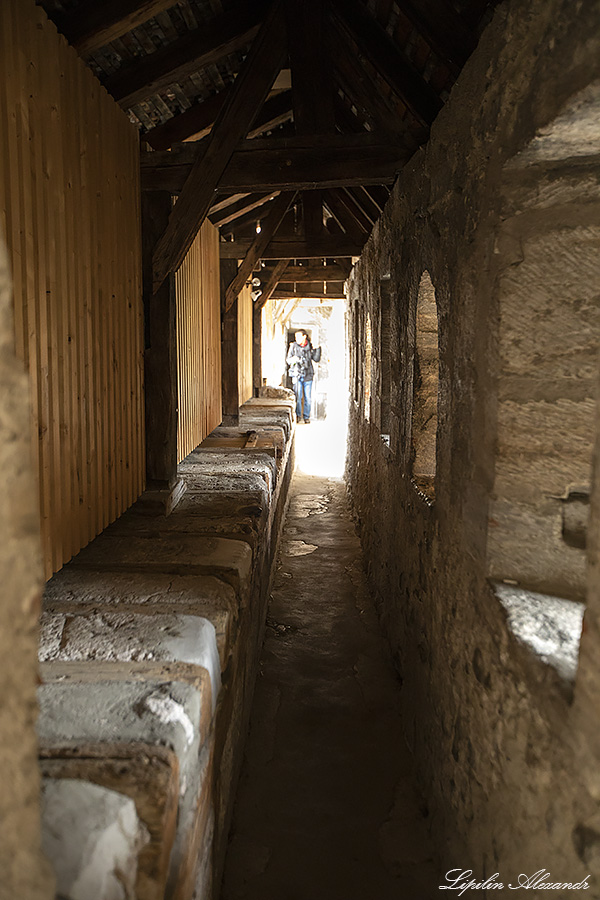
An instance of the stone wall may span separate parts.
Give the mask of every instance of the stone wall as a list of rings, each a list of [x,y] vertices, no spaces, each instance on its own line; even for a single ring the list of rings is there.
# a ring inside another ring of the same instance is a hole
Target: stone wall
[[[15,358],[10,276],[3,239],[0,234],[0,471],[2,475],[2,502],[0,506],[0,578],[2,582],[2,601],[0,605],[0,651],[2,655],[0,722],[2,769],[0,792],[1,839],[0,844],[0,898],[26,897],[30,900],[46,900],[53,896],[53,876],[40,850],[40,783],[35,732],[38,622],[41,597],[42,572],[39,530],[39,513],[36,505],[29,423],[29,391],[23,367]]]
[[[527,629],[537,631],[537,648],[555,639],[559,654],[565,637],[542,594],[585,600],[586,518],[590,491],[598,337],[598,241],[600,230],[598,92],[592,84],[600,78],[600,3],[565,0],[515,1],[499,7],[432,129],[430,141],[405,168],[349,282],[350,346],[354,348],[348,471],[350,489],[383,622],[402,680],[407,733],[429,801],[432,827],[447,868],[471,868],[478,877],[499,872],[505,882],[545,867],[564,882],[600,873],[600,826],[594,817],[599,799],[597,722],[599,675],[596,611],[590,605],[575,689],[563,669],[547,664],[552,653],[533,653],[522,639]],[[416,395],[417,295],[424,271],[431,275],[438,312],[439,372],[435,485],[421,485],[414,467],[413,409]],[[586,543],[594,565],[588,602],[598,596],[597,537]],[[365,375],[365,322],[372,326],[371,372]],[[370,410],[365,409],[365,385],[370,381]],[[517,616],[506,614],[516,603],[523,604]]]

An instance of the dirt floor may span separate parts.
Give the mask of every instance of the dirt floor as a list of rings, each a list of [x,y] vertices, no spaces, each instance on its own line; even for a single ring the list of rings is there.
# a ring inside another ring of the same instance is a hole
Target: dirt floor
[[[379,630],[375,610],[365,584],[360,546],[348,508],[343,481],[337,479],[295,473],[272,597],[243,770],[237,798],[221,900],[426,900],[438,894],[439,874],[432,860],[424,805],[415,793],[411,776],[412,762],[397,711],[400,686]]]

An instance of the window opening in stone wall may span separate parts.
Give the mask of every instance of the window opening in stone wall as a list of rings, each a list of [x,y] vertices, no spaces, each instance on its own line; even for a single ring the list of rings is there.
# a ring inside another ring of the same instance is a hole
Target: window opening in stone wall
[[[498,597],[507,612],[510,630],[567,681],[575,680],[587,581],[586,550],[593,452],[600,315],[597,296],[600,277],[600,257],[597,251],[600,229],[592,205],[581,204],[597,181],[600,161],[599,85],[594,83],[570,101],[561,114],[505,166],[502,185],[503,197],[502,223],[498,236],[498,316],[497,422],[494,484],[490,502],[487,538],[487,569]]]
[[[365,358],[364,381],[364,416],[367,421],[371,421],[371,407],[372,357],[372,337],[371,318],[369,312],[367,312],[365,322]]]
[[[424,271],[420,281],[417,301],[416,322],[416,342],[414,360],[414,371],[412,417],[412,478],[418,489],[430,499],[434,500],[435,490],[437,424],[439,369],[438,318],[435,290],[428,271]]]
[[[380,346],[379,350],[380,370],[380,431],[382,440],[388,448],[391,443],[391,357],[392,353],[391,336],[391,280],[389,275],[382,277],[380,284]]]

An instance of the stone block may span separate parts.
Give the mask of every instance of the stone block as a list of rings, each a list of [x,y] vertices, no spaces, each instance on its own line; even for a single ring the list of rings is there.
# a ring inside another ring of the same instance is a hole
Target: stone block
[[[249,405],[240,408],[239,417],[240,427],[250,429],[263,425],[275,426],[283,429],[287,442],[291,438],[293,427],[295,420],[295,414],[292,409],[263,407]]]
[[[182,681],[205,682],[205,692],[210,695],[211,712],[203,717],[207,723],[201,729],[205,737],[215,708],[220,688],[221,664],[214,625],[205,618],[177,613],[158,613],[150,614],[130,607],[130,610],[85,612],[81,611],[42,613],[39,658],[42,663],[93,663],[96,671],[105,671],[108,663],[133,663],[138,673],[147,671],[150,677],[158,668],[170,663],[171,676]]]
[[[252,452],[259,450],[272,456],[280,461],[284,454],[287,441],[284,429],[276,426],[266,426],[258,424],[251,429],[229,426],[218,426],[200,445],[201,449],[237,450],[241,452]]]
[[[126,900],[135,895],[138,853],[148,839],[147,831],[138,818],[134,802],[128,797],[103,787],[73,779],[58,779],[46,778],[43,783],[42,798],[42,847],[55,868],[58,893],[67,900]]]
[[[223,451],[215,449],[196,449],[180,464],[179,470],[182,475],[221,475],[258,474],[263,478],[269,492],[273,492],[277,478],[277,467],[273,458],[257,451],[237,451],[233,450]]]
[[[227,663],[237,627],[238,605],[234,588],[227,583],[213,576],[171,576],[159,573],[121,572],[88,569],[68,565],[57,573],[46,585],[44,597],[44,608],[47,613],[106,612],[129,607],[141,612],[200,616],[210,621],[214,627],[222,670]]]
[[[246,602],[249,596],[252,565],[252,549],[245,541],[185,534],[166,534],[158,541],[148,536],[118,535],[104,532],[74,558],[71,565],[115,571],[126,569],[148,572],[167,572],[174,575],[213,575],[226,581],[235,587],[241,602]]]
[[[213,751],[213,740],[202,741],[202,721],[206,705],[198,686],[175,681],[147,680],[124,680],[122,676],[120,680],[90,681],[84,682],[66,680],[41,686],[38,690],[40,709],[38,730],[43,756],[57,758],[82,745],[103,746],[105,758],[110,758],[116,746],[133,757],[140,744],[170,749],[176,756],[179,770],[177,827],[170,859],[167,892],[169,896],[176,897],[180,884],[189,882],[196,870],[199,822],[210,799],[210,785]]]
[[[141,825],[149,837],[140,849],[135,862],[135,893],[130,894],[140,900],[163,900],[176,826],[179,791],[179,768],[176,755],[169,748],[135,743],[120,745],[94,745],[84,744],[77,747],[65,747],[42,754],[40,765],[42,775],[56,784],[66,780],[86,786],[97,786],[125,797],[133,804]],[[50,832],[54,831],[59,820],[56,810],[51,805],[45,816]],[[61,849],[55,845],[63,842],[54,840],[50,857],[55,864],[55,856],[69,852],[68,846]],[[132,873],[129,869],[126,875],[130,878]]]

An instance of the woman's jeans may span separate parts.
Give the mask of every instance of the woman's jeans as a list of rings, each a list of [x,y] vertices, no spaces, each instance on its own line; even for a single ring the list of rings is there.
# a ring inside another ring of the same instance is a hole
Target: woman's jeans
[[[306,381],[302,378],[293,379],[293,387],[296,398],[296,413],[298,421],[304,418],[305,422],[310,420],[311,405],[312,380]],[[304,399],[304,412],[302,412],[302,402]]]

